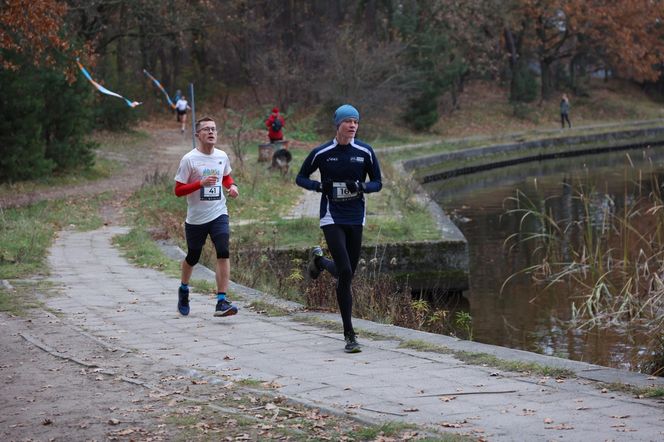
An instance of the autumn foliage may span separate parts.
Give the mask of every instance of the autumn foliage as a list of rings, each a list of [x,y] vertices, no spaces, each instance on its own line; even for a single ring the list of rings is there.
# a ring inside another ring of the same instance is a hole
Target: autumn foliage
[[[514,11],[510,16],[509,28],[524,40],[520,56],[532,54],[539,63],[541,71],[542,96],[547,97],[553,89],[552,68],[555,63],[564,63],[573,78],[581,64],[597,69],[611,70],[622,77],[638,81],[657,81],[661,73],[660,68],[664,58],[664,3],[659,0],[577,0],[572,2],[556,0],[518,0]]]
[[[53,50],[65,52],[69,47],[69,43],[59,35],[63,24],[63,18],[67,10],[66,3],[55,0],[40,0],[36,1],[24,0],[4,0],[0,12],[0,55],[3,68],[16,70],[19,66],[3,57],[3,51],[11,51],[29,56],[35,65],[52,65],[56,62],[53,57]]]

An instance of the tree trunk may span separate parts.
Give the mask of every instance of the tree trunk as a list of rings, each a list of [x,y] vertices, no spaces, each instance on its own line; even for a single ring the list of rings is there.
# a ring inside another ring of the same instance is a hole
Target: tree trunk
[[[550,98],[552,93],[551,61],[547,59],[542,59],[544,60],[540,60],[541,76],[541,96],[542,100],[546,100]]]

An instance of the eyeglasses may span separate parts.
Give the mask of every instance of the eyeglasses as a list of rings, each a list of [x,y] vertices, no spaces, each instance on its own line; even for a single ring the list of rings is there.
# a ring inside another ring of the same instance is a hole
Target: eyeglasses
[[[198,128],[198,132],[208,132],[213,133],[217,131],[218,130],[214,127],[203,127],[199,129]]]

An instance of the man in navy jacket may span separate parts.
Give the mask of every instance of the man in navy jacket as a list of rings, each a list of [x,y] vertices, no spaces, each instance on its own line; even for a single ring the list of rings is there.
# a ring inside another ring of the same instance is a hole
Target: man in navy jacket
[[[323,231],[332,260],[324,257],[321,247],[315,247],[311,250],[308,274],[311,279],[317,278],[322,270],[327,270],[338,279],[336,293],[344,328],[345,352],[354,353],[361,351],[352,324],[352,303],[351,282],[360,257],[363,227],[365,223],[366,210],[364,194],[381,191],[382,187],[380,167],[374,152],[371,146],[355,138],[359,125],[360,115],[355,107],[345,103],[335,111],[334,120],[336,127],[336,134],[335,138],[313,149],[305,160],[296,179],[296,183],[303,188],[321,193],[320,212],[320,226]],[[320,170],[321,182],[309,178],[315,170]]]

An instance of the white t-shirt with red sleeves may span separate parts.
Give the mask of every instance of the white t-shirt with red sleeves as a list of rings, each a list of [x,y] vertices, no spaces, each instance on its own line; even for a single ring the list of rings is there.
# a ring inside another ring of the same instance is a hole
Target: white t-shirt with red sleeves
[[[216,175],[218,179],[214,186],[204,187],[187,195],[188,210],[186,220],[187,224],[199,225],[212,221],[221,215],[228,214],[225,196],[223,192],[221,179],[232,172],[228,155],[215,147],[211,154],[206,154],[194,148],[181,159],[175,180],[185,184],[199,181],[211,175]]]

